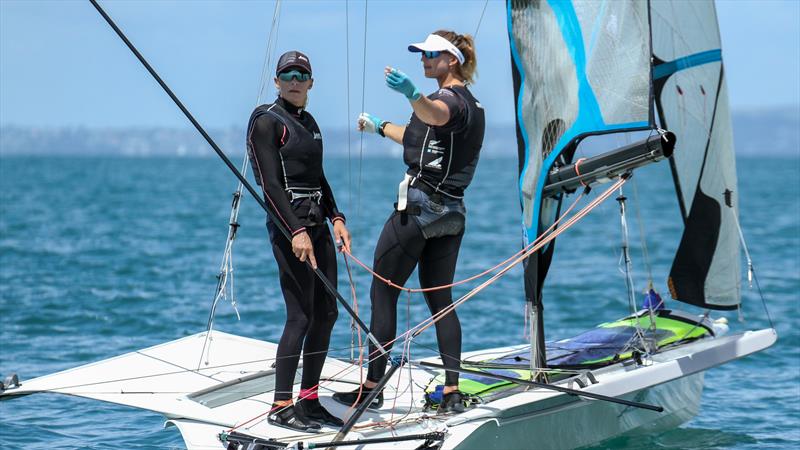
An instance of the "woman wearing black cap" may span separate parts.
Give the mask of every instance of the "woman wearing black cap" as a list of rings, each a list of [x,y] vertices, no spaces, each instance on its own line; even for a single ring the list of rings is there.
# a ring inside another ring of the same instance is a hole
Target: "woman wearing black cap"
[[[336,299],[327,292],[306,262],[314,268],[319,268],[335,286],[337,278],[335,248],[325,219],[330,219],[337,244],[349,249],[351,240],[343,215],[337,208],[332,191],[323,172],[323,148],[320,130],[311,114],[304,110],[313,81],[309,57],[296,50],[281,55],[277,65],[275,83],[280,95],[273,104],[262,105],[255,109],[249,121],[247,142],[250,159],[257,182],[263,188],[265,200],[275,211],[279,221],[292,235],[291,242],[283,236],[271,218],[266,221],[274,256],[278,265],[281,286],[286,306],[287,320],[278,347],[275,366],[276,378],[273,408],[268,417],[268,423],[300,431],[315,431],[323,424],[341,426],[342,421],[328,412],[318,401],[317,388],[329,345],[330,335],[338,314]],[[303,353],[303,369],[299,402],[293,405],[293,386],[301,349]]]
[[[465,224],[464,192],[473,177],[484,135],[484,110],[466,86],[472,81],[477,66],[472,36],[441,30],[428,36],[425,42],[409,45],[409,51],[421,53],[425,77],[437,79],[439,89],[427,97],[422,95],[407,75],[390,67],[385,69],[386,83],[390,88],[405,95],[414,111],[407,126],[397,125],[363,112],[358,119],[358,130],[377,133],[403,145],[405,162],[408,166],[404,180],[400,184],[396,208],[384,226],[375,251],[373,269],[380,275],[400,285],[404,284],[418,263],[420,285],[424,288],[451,284]],[[373,277],[371,292],[372,312],[371,331],[382,344],[395,339],[399,290]],[[435,323],[440,354],[445,366],[455,368],[460,366],[461,330],[459,321],[454,310]],[[387,362],[384,356],[370,361],[367,379],[361,388],[352,392],[336,393],[333,398],[343,403],[352,404],[363,400],[384,374]],[[458,389],[458,372],[446,371],[444,397],[438,412],[463,411],[463,398]],[[424,293],[426,301],[433,315],[452,304],[451,290],[447,288]],[[381,393],[371,407],[381,407],[383,398]],[[370,354],[376,354],[371,345]]]

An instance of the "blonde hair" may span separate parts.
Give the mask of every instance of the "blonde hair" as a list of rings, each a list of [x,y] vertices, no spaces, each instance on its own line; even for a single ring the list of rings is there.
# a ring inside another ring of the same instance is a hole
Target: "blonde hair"
[[[450,30],[439,30],[432,33],[448,40],[461,51],[464,57],[464,63],[456,65],[456,76],[461,79],[467,84],[472,84],[477,76],[477,59],[474,44],[474,38],[468,34],[462,35]]]

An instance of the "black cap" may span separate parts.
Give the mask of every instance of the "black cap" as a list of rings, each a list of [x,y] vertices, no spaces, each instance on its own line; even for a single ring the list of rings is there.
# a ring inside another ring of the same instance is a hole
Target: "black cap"
[[[309,58],[301,52],[297,51],[288,51],[279,57],[276,69],[276,75],[281,73],[290,68],[299,68],[311,75],[312,71]]]

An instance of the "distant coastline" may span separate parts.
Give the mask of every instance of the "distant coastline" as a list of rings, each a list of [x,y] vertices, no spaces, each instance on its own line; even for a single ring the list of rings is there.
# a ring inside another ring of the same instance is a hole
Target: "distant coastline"
[[[182,128],[95,128],[81,127],[59,128],[40,128],[27,126],[3,125],[0,129],[0,156],[20,155],[155,156],[176,156],[197,157],[212,156],[213,152],[199,134],[189,126]],[[800,106],[751,111],[733,112],[734,141],[739,156],[771,156],[800,157]],[[401,149],[398,145],[386,140],[367,137],[362,141],[358,133],[341,128],[323,128],[326,153],[332,156],[348,155],[348,137],[350,141],[349,152],[354,155],[363,152],[363,156],[376,156],[399,155]],[[484,154],[488,157],[514,156],[516,151],[515,134],[513,124],[487,126]],[[209,129],[209,133],[225,152],[233,156],[243,154],[245,129],[231,127],[226,129]]]

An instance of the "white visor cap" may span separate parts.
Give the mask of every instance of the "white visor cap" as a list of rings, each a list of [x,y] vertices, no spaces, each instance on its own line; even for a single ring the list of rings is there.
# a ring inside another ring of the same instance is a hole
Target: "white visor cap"
[[[436,51],[445,51],[455,56],[460,64],[464,64],[465,60],[464,56],[460,50],[448,40],[441,36],[434,34],[429,34],[423,43],[415,43],[408,46],[408,50],[411,52]]]

